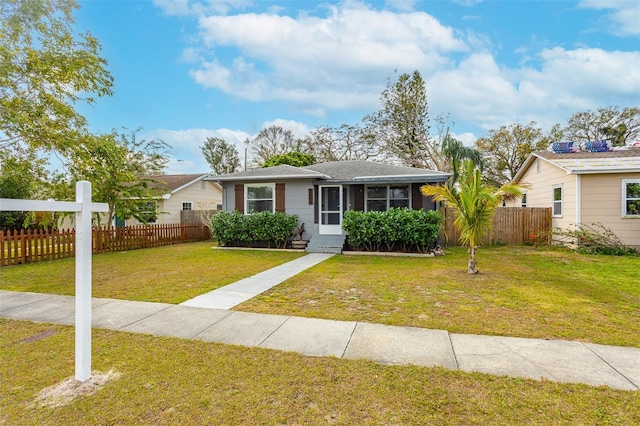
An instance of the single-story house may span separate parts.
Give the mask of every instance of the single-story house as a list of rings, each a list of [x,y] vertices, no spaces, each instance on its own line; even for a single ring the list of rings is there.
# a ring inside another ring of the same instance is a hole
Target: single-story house
[[[154,185],[160,188],[164,193],[153,202],[149,203],[149,223],[166,224],[181,224],[181,211],[208,210],[217,210],[221,207],[222,199],[222,187],[214,181],[206,180],[209,174],[174,174],[172,175],[157,175],[144,177],[157,181]],[[136,219],[130,218],[125,221],[125,225],[136,225],[140,223]]]
[[[280,212],[298,215],[299,224],[305,224],[303,238],[309,241],[308,251],[340,251],[344,243],[345,237],[342,227],[343,213],[349,209],[361,211],[385,211],[392,207],[406,207],[416,209],[434,210],[440,207],[430,198],[424,197],[419,190],[420,186],[427,184],[442,184],[450,177],[450,173],[364,161],[338,161],[321,163],[303,167],[284,165],[243,171],[209,178],[220,183],[222,190],[222,210],[230,212],[237,211],[245,213],[265,211]]]
[[[510,201],[507,205],[514,206],[539,207],[552,207],[552,228],[573,229],[573,226],[590,226],[594,223],[599,223],[613,231],[627,246],[640,248],[640,148],[627,148],[601,152],[589,152],[585,151],[569,152],[535,151],[529,156],[514,178],[514,182],[529,184],[522,198]]]

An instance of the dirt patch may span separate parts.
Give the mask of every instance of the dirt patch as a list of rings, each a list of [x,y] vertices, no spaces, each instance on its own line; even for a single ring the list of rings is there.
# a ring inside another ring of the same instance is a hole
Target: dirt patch
[[[84,396],[94,394],[106,384],[113,380],[117,379],[121,374],[112,370],[106,373],[94,371],[89,379],[83,382],[78,381],[73,377],[69,378],[58,384],[49,387],[42,390],[35,399],[34,404],[38,406],[44,406],[52,408],[64,406],[76,399]]]

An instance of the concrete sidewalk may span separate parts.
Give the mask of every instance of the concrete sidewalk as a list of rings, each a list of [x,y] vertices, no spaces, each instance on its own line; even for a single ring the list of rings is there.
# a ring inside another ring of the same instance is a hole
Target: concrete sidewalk
[[[93,327],[113,330],[291,351],[310,356],[331,356],[350,359],[363,358],[386,364],[411,364],[430,367],[441,366],[448,369],[554,381],[608,386],[612,388],[637,391],[640,387],[640,348],[616,347],[570,341],[532,339],[456,334],[445,331],[364,323],[238,312],[224,309],[211,309],[180,305],[94,298],[92,311]],[[43,294],[0,291],[0,317],[4,318],[69,325],[74,325],[74,297]]]

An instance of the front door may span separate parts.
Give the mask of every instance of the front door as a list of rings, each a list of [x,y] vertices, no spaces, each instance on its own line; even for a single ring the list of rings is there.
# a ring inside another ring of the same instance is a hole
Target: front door
[[[325,186],[319,186],[319,234],[331,234],[338,235],[342,234],[342,185],[327,185]]]

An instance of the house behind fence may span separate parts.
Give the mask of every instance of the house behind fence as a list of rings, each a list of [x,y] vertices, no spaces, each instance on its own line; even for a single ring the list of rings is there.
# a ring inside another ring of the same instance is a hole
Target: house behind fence
[[[485,236],[483,245],[501,244],[514,245],[520,245],[531,242],[551,244],[552,224],[551,208],[501,207],[496,210],[493,220],[493,231]],[[441,240],[451,246],[459,245],[459,239],[460,235],[453,223],[456,217],[453,209],[447,207],[445,217],[445,226],[441,235]]]
[[[93,229],[93,254],[99,253],[130,250],[206,240],[211,238],[209,228],[200,224],[169,224],[165,225],[145,225],[121,227],[97,227]],[[75,256],[75,230],[43,230],[24,229],[7,233],[0,231],[0,267],[34,262],[55,260]]]

